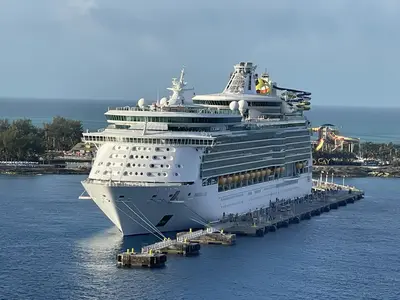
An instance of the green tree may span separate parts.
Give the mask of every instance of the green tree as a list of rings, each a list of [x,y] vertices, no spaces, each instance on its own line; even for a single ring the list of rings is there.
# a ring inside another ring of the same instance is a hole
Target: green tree
[[[81,141],[82,134],[83,128],[81,121],[74,120],[70,120],[59,116],[53,118],[52,123],[44,123],[45,142],[46,148],[48,150],[62,151],[69,150],[74,146]]]
[[[7,126],[7,122],[4,120],[0,121],[0,154],[2,160],[35,160],[44,153],[43,134],[43,130],[36,127],[32,124],[31,120],[25,119],[15,120],[11,125]]]

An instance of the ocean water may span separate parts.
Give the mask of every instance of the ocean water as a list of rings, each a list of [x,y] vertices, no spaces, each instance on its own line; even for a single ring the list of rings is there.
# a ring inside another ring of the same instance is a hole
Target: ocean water
[[[314,126],[329,123],[336,125],[343,135],[360,138],[364,141],[389,142],[400,143],[400,107],[396,108],[376,108],[313,106],[311,110],[305,113]],[[135,101],[127,101],[105,100],[98,101],[94,100],[40,100],[36,99],[28,100],[20,100],[0,99],[0,118],[8,118],[11,120],[24,117],[32,119],[34,124],[39,125],[50,121],[53,116],[60,115],[69,118],[77,119],[82,121],[85,129],[95,130],[106,127],[104,114],[109,106],[118,106],[135,105]]]
[[[80,182],[84,177],[78,176],[45,175],[41,176],[0,176],[0,198],[2,203],[0,213],[0,299],[159,299],[341,299],[389,299],[400,300],[400,220],[399,181],[394,179],[367,178],[363,179],[349,179],[347,183],[358,186],[366,191],[366,198],[358,202],[267,235],[262,238],[240,237],[233,247],[203,246],[200,256],[188,258],[169,256],[166,268],[156,270],[140,269],[118,269],[115,265],[115,257],[118,252],[133,247],[137,249],[153,240],[152,236],[123,238],[92,201],[76,199],[82,190]]]

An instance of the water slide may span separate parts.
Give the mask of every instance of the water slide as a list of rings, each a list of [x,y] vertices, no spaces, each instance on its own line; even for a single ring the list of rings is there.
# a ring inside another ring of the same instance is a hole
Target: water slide
[[[324,143],[324,139],[322,137],[318,142],[317,146],[315,150],[318,151],[322,148]]]

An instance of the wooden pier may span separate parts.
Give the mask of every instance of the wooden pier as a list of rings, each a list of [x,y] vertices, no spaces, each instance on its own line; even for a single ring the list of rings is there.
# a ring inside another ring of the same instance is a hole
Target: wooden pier
[[[276,231],[281,228],[289,226],[322,214],[346,205],[354,203],[364,197],[364,192],[353,187],[313,180],[313,190],[312,194],[306,197],[286,200],[278,200],[274,202],[267,208],[261,208],[255,211],[239,216],[229,215],[203,230],[183,232],[177,233],[176,239],[165,239],[162,241],[142,248],[140,253],[136,253],[132,250],[117,255],[117,266],[122,267],[160,267],[165,265],[167,259],[166,254],[179,254],[184,256],[195,255],[199,254],[201,244],[234,245],[236,242],[236,235],[252,236],[263,237],[266,233]]]

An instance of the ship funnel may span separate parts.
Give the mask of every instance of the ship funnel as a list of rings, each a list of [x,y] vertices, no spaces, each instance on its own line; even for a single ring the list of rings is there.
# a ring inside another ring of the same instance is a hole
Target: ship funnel
[[[255,74],[254,74],[256,67],[252,62],[241,62],[234,66],[234,71],[231,75],[228,83],[223,92],[223,93],[244,94],[255,94]]]

